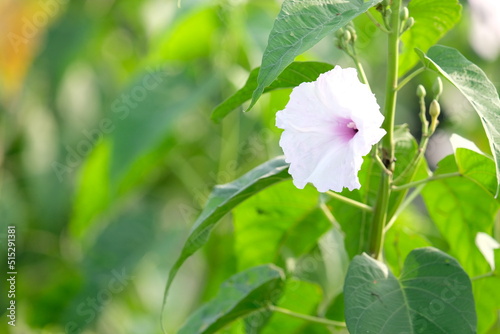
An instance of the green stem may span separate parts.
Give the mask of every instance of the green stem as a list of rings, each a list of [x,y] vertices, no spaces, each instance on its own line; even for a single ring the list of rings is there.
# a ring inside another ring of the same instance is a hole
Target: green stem
[[[413,179],[415,173],[418,165],[425,154],[428,144],[430,137],[433,133],[429,133],[429,122],[427,121],[426,114],[425,96],[421,96],[419,101],[420,107],[420,112],[419,116],[422,124],[422,138],[419,145],[419,150],[417,155],[415,155],[411,162],[399,176],[394,180],[393,184],[398,184],[400,180],[404,179],[410,172],[410,180]]]
[[[421,148],[426,148],[427,144],[427,142],[429,139],[429,123],[427,119],[426,114],[427,110],[425,100],[425,95],[421,95],[419,99],[420,111],[419,115],[421,122],[422,139],[420,145]]]
[[[385,173],[389,175],[393,173],[389,170],[387,168],[384,164],[382,160],[380,158],[379,154],[378,149],[375,149],[374,154],[372,154],[373,157],[375,161],[384,172]]]
[[[490,277],[492,277],[496,276],[494,272],[491,272],[477,276],[471,278],[471,281],[474,281]]]
[[[364,69],[362,65],[358,59],[356,55],[353,59],[356,67],[359,73],[361,78],[361,82],[367,85],[370,89],[371,90],[367,77],[364,71]]]
[[[372,257],[376,259],[380,257],[383,243],[384,236],[383,232],[386,220],[389,200],[390,194],[390,186],[391,178],[389,174],[383,173],[381,182],[379,190],[379,193],[375,207],[373,218],[370,238],[368,248],[369,253]]]
[[[328,195],[331,197],[350,205],[358,208],[365,211],[372,212],[373,208],[365,204],[351,199],[343,196],[331,191],[324,193]]]
[[[384,139],[384,147],[387,151],[387,157],[391,166],[394,162],[395,141],[394,143],[394,130],[396,106],[397,97],[398,75],[399,53],[399,39],[400,17],[401,0],[394,0],[392,4],[391,23],[391,32],[389,36],[388,49],[388,73],[386,85],[385,114],[385,118],[383,126],[387,133]]]
[[[394,172],[395,151],[394,134],[395,113],[396,109],[398,78],[399,48],[400,12],[402,0],[393,0],[391,7],[392,12],[390,19],[391,24],[388,45],[388,73],[386,85],[385,116],[383,127],[387,133],[383,141],[383,147],[384,161],[389,171]],[[384,235],[383,231],[386,222],[389,200],[391,192],[392,175],[384,172],[382,175],[377,201],[375,205],[368,250],[371,256],[375,258],[379,258],[381,253]]]
[[[420,74],[425,71],[426,68],[425,67],[421,67],[410,74],[403,79],[396,88],[396,91],[398,91],[402,88],[409,82],[414,78]]]
[[[386,225],[384,229],[384,233],[385,233],[392,227],[396,220],[399,216],[414,199],[419,195],[421,191],[424,187],[424,185],[419,185],[414,191],[410,193],[398,207],[396,211],[392,216],[389,221]]]
[[[342,322],[330,320],[323,318],[316,317],[303,314],[294,312],[290,310],[282,308],[273,305],[269,305],[269,310],[287,315],[293,317],[311,322],[317,323],[329,326],[343,327],[347,327],[346,326],[345,322]]]
[[[420,163],[425,154],[430,136],[425,134],[422,138],[418,152],[402,173],[393,181],[393,184],[397,184],[406,177],[407,177],[409,173],[411,175],[410,179],[413,179],[414,175],[416,172],[418,164]]]
[[[389,34],[390,32],[381,24],[380,23],[369,11],[366,11],[365,13],[369,18],[379,29],[385,33]]]
[[[346,53],[350,56],[353,61],[354,62],[360,76],[361,82],[367,85],[370,89],[371,90],[368,80],[363,67],[357,55],[355,47],[355,43],[351,43],[351,52],[348,52],[350,51],[346,49]]]
[[[328,220],[334,227],[335,228],[340,231],[341,230],[341,226],[339,224],[335,219],[330,210],[324,202],[323,202],[319,204],[319,206],[325,216]]]
[[[463,175],[459,172],[455,172],[455,173],[442,174],[433,176],[422,180],[411,182],[410,183],[399,186],[393,186],[392,189],[394,191],[399,191],[404,190],[424,184],[425,184],[431,181],[449,178],[462,176]]]

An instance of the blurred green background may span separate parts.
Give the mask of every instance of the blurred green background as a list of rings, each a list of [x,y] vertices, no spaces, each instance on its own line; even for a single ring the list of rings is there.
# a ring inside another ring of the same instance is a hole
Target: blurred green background
[[[8,326],[6,317],[7,291],[6,279],[0,280],[0,333],[160,333],[159,318],[166,276],[196,216],[214,184],[229,182],[260,163],[281,153],[278,143],[279,132],[274,126],[274,114],[286,104],[290,90],[277,91],[264,96],[250,113],[235,112],[218,125],[209,120],[211,110],[243,85],[250,70],[258,66],[281,1],[260,0],[151,0],[26,1],[2,0],[0,4],[0,132],[0,278],[6,274],[6,226],[15,225],[17,230],[17,327]],[[205,248],[187,262],[174,282],[166,309],[166,328],[174,333],[194,308],[215,294],[220,283],[238,270],[238,254],[234,250],[234,236],[230,217],[226,217]],[[484,150],[489,149],[479,121],[465,101],[450,87],[443,98],[442,128],[430,153],[437,156],[446,154],[446,128],[473,140]],[[384,36],[364,16],[356,20],[359,52],[379,103],[383,101],[382,89],[385,78]],[[470,25],[468,6],[465,2],[463,21],[441,42],[459,50],[483,68],[496,86],[500,87],[500,63],[494,59],[484,60],[473,51],[468,40]],[[334,36],[327,38],[298,60],[316,60],[352,67],[351,61],[336,48]],[[398,122],[409,122],[415,136],[419,136],[416,84],[402,90]],[[431,88],[433,77],[423,76],[418,77]]]

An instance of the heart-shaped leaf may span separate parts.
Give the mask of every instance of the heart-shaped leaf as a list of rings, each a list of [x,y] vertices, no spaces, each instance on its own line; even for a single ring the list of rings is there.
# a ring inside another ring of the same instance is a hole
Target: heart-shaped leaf
[[[476,334],[476,316],[470,279],[454,258],[434,248],[421,248],[411,251],[406,260],[399,280],[391,273],[385,264],[374,259],[365,254],[356,256],[351,263],[348,271],[344,288],[346,324],[351,334],[371,333],[376,334],[396,333],[401,334],[427,333],[440,334]]]

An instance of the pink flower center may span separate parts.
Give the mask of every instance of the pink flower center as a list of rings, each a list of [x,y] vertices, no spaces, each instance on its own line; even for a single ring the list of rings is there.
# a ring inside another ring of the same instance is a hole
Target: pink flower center
[[[333,130],[333,134],[338,137],[345,143],[349,142],[358,132],[359,131],[356,125],[352,120],[348,119],[338,119],[335,125]]]

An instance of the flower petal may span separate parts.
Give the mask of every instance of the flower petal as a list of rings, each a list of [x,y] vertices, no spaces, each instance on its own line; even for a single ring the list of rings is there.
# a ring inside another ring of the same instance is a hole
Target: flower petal
[[[351,68],[345,69],[337,66],[332,70],[320,75],[317,81],[309,83],[303,83],[294,89],[290,96],[290,100],[284,110],[278,112],[276,118],[276,126],[285,130],[281,136],[280,145],[285,153],[286,161],[290,163],[289,171],[293,178],[294,183],[298,188],[302,188],[308,183],[312,183],[319,191],[324,192],[329,190],[340,191],[345,187],[351,190],[361,187],[357,176],[363,161],[362,157],[370,152],[372,145],[376,144],[386,133],[380,127],[383,121],[376,99],[367,86],[359,81],[356,70]]]

